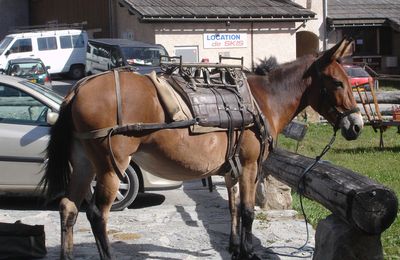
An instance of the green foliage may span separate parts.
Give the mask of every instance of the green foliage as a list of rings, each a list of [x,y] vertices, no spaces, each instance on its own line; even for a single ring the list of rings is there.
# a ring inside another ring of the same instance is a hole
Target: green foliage
[[[380,136],[379,132],[374,132],[371,126],[365,126],[361,135],[357,140],[348,142],[338,133],[332,148],[322,159],[347,168],[364,175],[394,190],[398,198],[400,197],[400,134],[397,133],[397,128],[393,127],[383,133],[383,137],[385,148],[379,149],[379,142]],[[300,143],[297,153],[314,158],[318,155],[329,141],[333,133],[332,127],[328,125],[318,124],[310,124],[305,139]],[[389,229],[382,234],[382,242],[385,254],[385,259],[400,259],[400,210],[397,215],[398,217]],[[317,203],[307,199],[303,199],[304,208],[310,222],[315,228],[318,221],[330,214],[329,211]],[[277,146],[293,151],[296,149],[297,142],[280,135]],[[293,208],[299,212],[301,212],[298,194],[293,194]]]

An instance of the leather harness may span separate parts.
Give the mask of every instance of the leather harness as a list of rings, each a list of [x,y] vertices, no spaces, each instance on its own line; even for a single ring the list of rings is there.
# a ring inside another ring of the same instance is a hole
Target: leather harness
[[[239,158],[239,152],[244,130],[252,124],[254,124],[258,130],[260,143],[260,154],[258,160],[258,177],[261,173],[261,165],[267,142],[272,150],[272,138],[269,134],[266,120],[258,106],[251,96],[255,110],[250,111],[252,118],[250,125],[247,119],[246,125],[244,114],[248,109],[241,104],[242,96],[236,91],[231,91],[236,95],[237,103],[239,106],[239,114],[241,115],[240,124],[235,123],[233,127],[233,114],[223,95],[218,88],[211,88],[209,85],[209,88],[214,95],[220,97],[224,106],[228,120],[228,124],[226,128],[228,139],[228,143],[225,166],[228,173],[230,169],[232,179],[236,179],[241,175],[242,167]],[[167,129],[186,128],[195,125],[199,125],[201,121],[198,117],[186,120],[163,123],[142,123],[124,124],[121,97],[119,71],[127,71],[127,68],[119,68],[113,70],[115,82],[115,89],[117,104],[117,125],[110,127],[94,130],[82,133],[75,132],[74,137],[81,139],[88,139],[107,138],[112,165],[118,177],[122,180],[125,178],[125,173],[122,172],[118,166],[112,148],[112,136],[120,134],[124,135],[146,131],[155,131],[163,129]],[[225,85],[225,77],[220,81]],[[235,137],[235,132],[239,134]],[[224,87],[221,85],[220,88]]]

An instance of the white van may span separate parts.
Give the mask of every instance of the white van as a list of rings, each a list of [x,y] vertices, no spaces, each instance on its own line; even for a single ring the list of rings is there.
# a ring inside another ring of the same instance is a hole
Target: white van
[[[8,60],[19,58],[39,58],[43,61],[45,65],[50,67],[49,73],[53,74],[58,73],[67,73],[74,79],[82,78],[85,74],[86,56],[86,50],[88,38],[87,33],[80,29],[37,29],[39,30],[19,32],[7,35],[0,43],[0,69],[4,69]]]

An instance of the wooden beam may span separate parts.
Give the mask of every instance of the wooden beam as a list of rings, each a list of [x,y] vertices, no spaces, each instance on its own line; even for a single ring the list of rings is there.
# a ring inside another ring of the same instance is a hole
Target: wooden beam
[[[398,207],[398,201],[395,193],[390,189],[368,178],[343,167],[336,166],[327,162],[319,162],[309,173],[304,176],[304,196],[321,204],[345,221],[356,228],[369,234],[380,234],[390,226],[396,218]],[[266,174],[270,174],[288,185],[297,192],[300,179],[305,169],[311,165],[315,159],[310,158],[283,150],[278,148],[269,154],[268,158],[263,164],[263,170]]]

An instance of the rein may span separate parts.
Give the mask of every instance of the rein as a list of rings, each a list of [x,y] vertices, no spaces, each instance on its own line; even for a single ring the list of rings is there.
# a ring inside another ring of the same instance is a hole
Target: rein
[[[322,158],[331,148],[336,139],[337,129],[334,128],[333,134],[330,140],[318,156],[316,156],[315,161],[308,166],[308,167],[304,169],[303,173],[301,175],[297,184],[297,191],[299,195],[300,202],[300,206],[302,213],[304,217],[306,228],[306,240],[304,244],[299,247],[283,246],[275,246],[267,247],[267,249],[279,249],[288,248],[296,250],[290,253],[268,252],[268,254],[272,254],[282,256],[302,258],[309,258],[313,255],[314,249],[312,246],[306,246],[309,242],[310,237],[308,225],[308,221],[303,204],[303,197],[305,193],[305,178],[308,173],[317,165]],[[307,255],[296,255],[303,252],[309,253]]]

